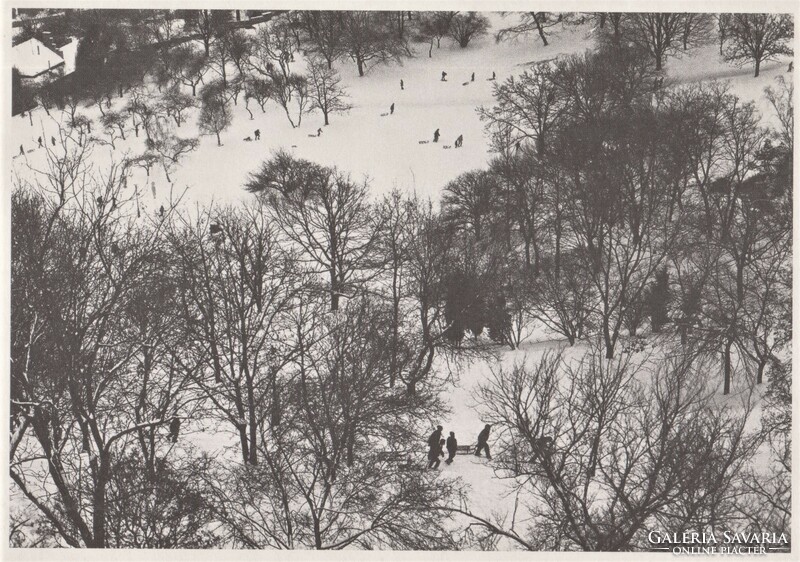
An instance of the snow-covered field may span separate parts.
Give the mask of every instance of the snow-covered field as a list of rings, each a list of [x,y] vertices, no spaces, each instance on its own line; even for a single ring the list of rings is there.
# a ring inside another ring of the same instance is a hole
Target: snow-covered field
[[[465,50],[443,39],[441,49],[433,48],[433,58],[427,56],[427,45],[416,45],[416,57],[397,65],[374,67],[361,79],[350,60],[337,63],[354,108],[348,114],[332,114],[330,126],[324,127],[321,114],[304,115],[301,127],[292,129],[281,108],[270,102],[264,114],[253,102],[254,119],[250,120],[241,97],[231,127],[222,134],[223,146],[218,147],[214,136],[202,136],[199,148],[185,158],[168,183],[162,170],[155,166],[149,179],[138,169],[129,184],[138,186],[143,209],[155,210],[172,195],[185,193],[182,204],[234,203],[252,197],[241,188],[246,178],[274,151],[283,148],[303,158],[349,171],[355,177],[369,177],[374,195],[379,195],[396,188],[436,200],[444,185],[464,171],[485,166],[492,155],[475,107],[493,104],[491,73],[496,72],[497,83],[526,69],[527,64],[590,49],[594,39],[587,25],[559,30],[546,48],[533,36],[521,41],[496,43],[492,35],[474,40]],[[787,70],[784,62],[765,64],[759,78],[753,78],[751,67],[737,68],[722,61],[715,43],[667,61],[668,83],[680,84],[709,79],[730,80],[731,90],[745,100],[754,100],[762,113],[772,118],[762,90]],[[460,454],[452,465],[442,465],[443,474],[461,477],[471,488],[472,510],[488,515],[513,509],[514,500],[505,481],[497,478],[486,460]],[[441,421],[445,433],[454,430],[461,444],[473,444],[484,423],[475,404],[474,392],[492,365],[480,360],[459,373],[458,384],[446,393],[453,413]],[[48,143],[51,136],[58,136],[58,109],[49,118],[41,108],[33,111],[33,127],[26,117],[15,117],[11,135],[12,174],[26,177],[44,161],[45,151],[34,148],[39,135]],[[520,351],[501,351],[501,363],[537,359],[545,350],[564,347],[566,342],[551,339],[550,335],[539,331]],[[144,153],[144,134],[136,138],[131,130],[113,153],[115,160]],[[210,428],[195,441],[204,450],[220,452],[233,441]],[[180,136],[195,136],[197,111],[176,133]],[[113,155],[109,147],[96,147],[93,155],[99,168]],[[100,136],[99,110],[93,106],[79,109],[97,124],[92,133]],[[498,14],[490,14],[494,30],[509,23]],[[445,149],[459,134],[464,136],[463,149]],[[443,136],[438,144],[420,142],[431,139],[437,127]],[[244,142],[257,128],[263,133],[260,141]],[[568,353],[579,354],[587,349],[579,344]],[[114,103],[119,110],[127,101],[117,98]],[[394,115],[385,115],[391,103],[395,104]],[[439,80],[443,70],[449,75],[446,83]],[[21,143],[27,154],[16,157]],[[151,195],[151,181],[156,184],[156,196]],[[320,126],[323,135],[312,137]],[[406,89],[399,89],[402,78]]]
[[[358,77],[355,65],[348,60],[336,63],[354,108],[346,114],[334,114],[326,128],[319,112],[304,116],[300,127],[292,128],[282,109],[270,101],[264,113],[252,102],[254,117],[251,121],[240,96],[231,127],[222,134],[223,147],[218,147],[214,136],[202,136],[199,148],[182,161],[170,187],[162,170],[154,168],[149,179],[138,169],[132,182],[148,195],[141,200],[156,209],[171,195],[185,192],[186,203],[233,202],[250,196],[241,188],[248,175],[274,151],[283,148],[302,158],[348,170],[355,177],[368,177],[375,195],[397,188],[437,200],[443,185],[464,171],[485,166],[492,155],[475,107],[493,104],[491,75],[495,71],[498,83],[525,70],[530,63],[587,50],[595,40],[588,26],[569,27],[559,31],[546,48],[535,38],[497,43],[491,34],[474,40],[465,50],[445,39],[439,49],[434,47],[432,59],[427,57],[427,44],[415,44],[416,57],[394,65],[372,67],[364,77]],[[746,100],[755,100],[762,113],[771,115],[762,88],[774,83],[775,76],[785,72],[785,63],[766,63],[759,78],[752,78],[752,68],[738,68],[720,60],[717,47],[713,44],[668,61],[666,68],[671,83],[684,83],[707,79],[729,80],[732,91]],[[11,133],[12,171],[25,174],[28,164],[35,166],[44,158],[44,150],[35,149],[37,136],[58,138],[58,110],[49,118],[40,107],[33,112],[33,127],[27,117],[15,117],[16,125]],[[126,151],[132,156],[144,153],[144,134],[136,138],[131,130],[126,141],[119,142],[114,157],[119,161]],[[93,134],[102,135],[99,125],[100,112],[95,105],[78,110],[94,121]],[[176,133],[187,137],[196,135],[196,111]],[[491,13],[494,30],[510,23],[512,17]],[[94,154],[98,163],[110,158],[110,148],[97,147]],[[464,137],[463,148],[445,150],[460,134]],[[443,135],[439,143],[418,144],[423,140],[430,141],[437,127]],[[257,128],[262,132],[262,141],[244,142]],[[151,181],[156,183],[156,203],[150,194]],[[120,109],[128,100],[115,98],[115,108]],[[304,70],[299,57],[292,70]],[[396,105],[394,115],[386,115],[392,102]],[[28,154],[17,157],[20,143]],[[449,74],[446,83],[440,80],[442,70]],[[315,135],[320,127],[324,130],[320,138]],[[399,89],[402,78],[406,89]],[[469,80],[474,71],[475,83]]]

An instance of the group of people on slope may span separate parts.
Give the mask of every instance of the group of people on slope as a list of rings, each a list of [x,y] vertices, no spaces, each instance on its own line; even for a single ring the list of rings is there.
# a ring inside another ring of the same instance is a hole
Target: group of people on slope
[[[448,456],[444,463],[451,464],[453,461],[458,449],[458,443],[454,432],[451,431],[447,439],[442,438],[443,427],[440,424],[433,433],[429,436],[427,444],[429,448],[427,469],[437,469],[440,465],[440,458],[444,456],[445,449],[447,450]],[[479,433],[477,446],[473,455],[480,457],[481,452],[485,450],[487,459],[491,461],[491,456],[488,444],[488,439],[491,428],[491,424],[486,424],[482,431]]]

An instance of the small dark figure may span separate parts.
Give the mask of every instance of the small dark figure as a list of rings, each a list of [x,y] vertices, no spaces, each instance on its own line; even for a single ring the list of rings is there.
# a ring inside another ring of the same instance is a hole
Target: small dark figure
[[[454,144],[455,148],[458,148],[462,146],[463,144],[463,135],[458,135],[460,136],[456,139]]]
[[[91,134],[91,121],[87,121],[87,133],[90,134]]]
[[[321,128],[318,128],[317,133],[317,137],[321,136],[322,130]]]
[[[429,461],[428,466],[429,469],[437,469],[440,465],[440,457],[444,456],[443,448],[445,444],[445,439],[441,439],[433,445],[432,445],[429,451],[428,456]]]
[[[51,143],[54,147],[56,145],[56,141],[54,137],[55,136],[51,136]]]
[[[793,70],[793,61],[791,61],[788,66],[788,72],[792,72]]]
[[[41,136],[37,138],[38,142],[38,147],[41,148],[43,147],[43,144]]]
[[[474,82],[475,80],[475,75],[474,71],[471,75],[471,82]]]
[[[446,81],[446,79],[447,73],[443,71],[442,73],[441,80],[442,81]]]
[[[393,102],[390,107],[390,115],[393,114],[395,108],[395,104]]]
[[[165,209],[163,205],[161,205],[159,211],[159,217],[163,218],[165,214]]]
[[[434,135],[433,142],[436,143],[438,142],[440,135],[439,129],[436,129],[434,133]]]
[[[243,139],[243,140],[247,142],[252,142],[252,137],[248,136]]]
[[[135,131],[135,135],[138,139],[139,128],[139,126],[137,123],[134,127]]]
[[[216,223],[211,223],[209,228],[211,236],[212,235],[217,234],[222,232],[222,230],[221,226]]]
[[[484,428],[480,433],[478,437],[478,442],[477,447],[475,452],[475,456],[481,456],[481,451],[485,449],[487,459],[491,461],[490,451],[488,445],[488,439],[491,428],[491,424],[486,424]]]
[[[20,146],[20,155],[24,155],[24,151],[22,143]]]
[[[96,202],[99,207],[102,207],[104,202],[103,198],[99,196],[96,198]]]
[[[120,248],[116,242],[113,242],[111,246],[111,251],[113,255],[118,256],[121,254]]]
[[[519,151],[521,146],[521,145],[520,141],[517,141],[515,147],[516,145],[516,151]]]
[[[259,129],[256,129],[254,132],[254,136],[255,140],[260,140],[261,136],[261,133]]]
[[[400,81],[400,86],[401,90],[404,90],[404,82],[402,78]]]
[[[177,417],[173,417],[172,421],[170,422],[169,431],[169,435],[168,439],[175,444],[177,442],[181,424],[181,420]]]
[[[452,463],[457,452],[458,444],[454,432],[451,431],[447,439],[446,444],[446,448],[448,453],[448,457],[445,461],[448,465]]]
[[[495,80],[496,78],[496,73],[493,71],[491,80]]]

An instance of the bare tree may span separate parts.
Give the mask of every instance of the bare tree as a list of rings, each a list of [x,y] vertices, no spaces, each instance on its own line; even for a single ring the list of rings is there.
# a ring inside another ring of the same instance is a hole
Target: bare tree
[[[489,27],[489,20],[484,16],[476,12],[456,13],[450,21],[449,29],[448,33],[459,46],[461,48],[466,48],[471,40],[476,37],[482,36],[487,34]]]
[[[406,43],[390,30],[385,14],[372,11],[349,11],[342,13],[342,24],[344,31],[344,45],[346,52],[357,65],[359,76],[364,76],[368,65],[400,61],[402,56],[409,54]]]
[[[498,42],[505,39],[517,37],[535,31],[537,32],[544,46],[548,46],[547,34],[547,30],[561,24],[568,15],[550,12],[538,12],[530,11],[528,12],[512,13],[514,16],[519,15],[521,22],[516,25],[501,29],[496,35],[496,39]]]
[[[648,52],[654,58],[656,71],[660,71],[667,57],[677,54],[684,36],[684,32],[688,26],[691,30],[691,25],[687,25],[687,14],[677,13],[638,13],[629,15],[626,19],[627,33],[626,37]]]
[[[338,311],[340,298],[360,289],[367,280],[375,274],[371,267],[372,254],[376,242],[377,232],[367,198],[367,183],[355,183],[346,175],[337,170],[320,166],[304,160],[298,160],[280,151],[249,178],[246,186],[249,191],[260,194],[270,202],[273,218],[289,241],[302,253],[299,259],[315,268],[329,279],[327,290],[330,296],[331,311]]]
[[[212,214],[205,212],[194,222],[184,219],[184,224],[171,233],[171,246],[180,263],[182,294],[181,300],[182,314],[187,323],[190,354],[181,366],[196,374],[194,381],[214,407],[215,415],[230,426],[239,439],[243,463],[258,464],[259,441],[271,422],[278,424],[284,407],[280,396],[284,393],[281,370],[292,355],[292,336],[288,318],[303,290],[302,277],[297,274],[293,259],[283,254],[278,244],[277,232],[260,204],[239,211],[227,210]]]
[[[627,358],[605,361],[599,350],[591,351],[577,363],[568,364],[557,355],[548,354],[531,366],[519,363],[509,369],[497,369],[479,393],[487,417],[502,436],[496,446],[497,475],[515,479],[516,486],[536,498],[528,505],[537,529],[548,529],[548,533],[527,534],[492,523],[460,508],[454,511],[468,515],[490,533],[508,537],[527,550],[582,549],[591,550],[624,550],[647,544],[647,532],[655,523],[665,528],[679,528],[689,520],[702,521],[704,525],[735,524],[738,516],[736,502],[747,464],[759,442],[745,430],[752,406],[746,401],[734,411],[715,404],[712,391],[704,384],[703,364],[679,353],[665,358],[652,375],[652,383],[638,384],[634,378],[644,366]],[[706,470],[698,472],[694,467],[701,462]],[[595,494],[598,487],[609,493]]]
[[[727,37],[728,45],[725,50],[724,55],[725,59],[741,66],[752,61],[755,66],[755,77],[759,76],[761,64],[766,61],[774,60],[781,55],[793,55],[793,50],[791,44],[793,37],[793,19],[791,15],[785,14],[733,14],[727,28]]]
[[[332,63],[345,54],[342,19],[342,13],[333,11],[301,11],[300,20],[304,35],[304,43],[309,51],[318,55],[326,61],[328,69],[332,68]]]
[[[340,84],[340,78],[338,72],[329,68],[324,61],[313,61],[309,63],[309,77],[311,104],[312,109],[318,109],[322,112],[325,126],[329,124],[329,114],[348,111],[352,107],[347,101],[347,92]]]
[[[200,130],[204,133],[209,135],[213,134],[217,137],[218,146],[222,146],[221,143],[220,134],[230,126],[232,121],[232,113],[229,102],[225,96],[220,84],[210,83],[203,90],[202,94],[201,109],[198,123]]]

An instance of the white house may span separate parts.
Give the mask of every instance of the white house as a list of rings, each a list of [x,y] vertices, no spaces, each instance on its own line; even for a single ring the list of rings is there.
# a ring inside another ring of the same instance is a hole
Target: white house
[[[62,57],[36,38],[32,38],[17,45],[12,48],[12,66],[16,67],[19,71],[21,76],[28,79],[36,79],[50,73],[63,73],[65,61]]]

